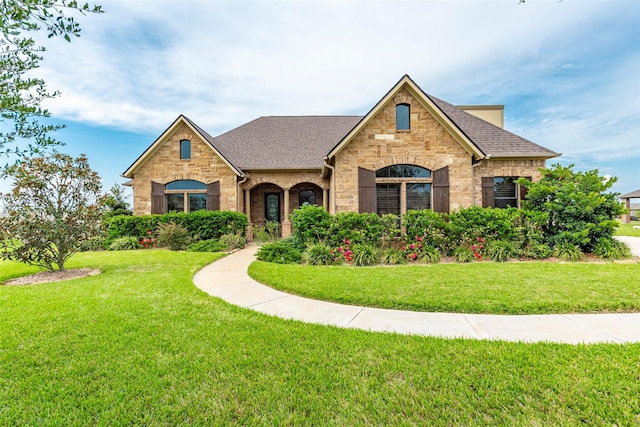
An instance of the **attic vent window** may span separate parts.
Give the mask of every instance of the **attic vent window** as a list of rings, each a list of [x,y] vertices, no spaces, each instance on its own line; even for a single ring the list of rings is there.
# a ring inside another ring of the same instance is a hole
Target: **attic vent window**
[[[403,104],[405,103],[396,105],[396,130],[410,130],[410,108],[409,104]]]
[[[186,139],[180,141],[180,159],[191,159],[191,141]]]

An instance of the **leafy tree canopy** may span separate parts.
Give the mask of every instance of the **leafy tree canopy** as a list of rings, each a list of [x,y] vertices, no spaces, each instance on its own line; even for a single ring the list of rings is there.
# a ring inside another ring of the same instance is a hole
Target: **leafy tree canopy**
[[[80,250],[85,242],[100,235],[103,212],[104,196],[101,195],[101,181],[97,173],[92,170],[84,154],[75,159],[65,154],[55,152],[48,157],[29,157],[5,169],[2,177],[13,178],[13,190],[7,194],[0,194],[0,207],[3,215],[0,219],[0,257],[43,267],[49,270],[54,270],[56,265],[62,272],[65,263],[71,256]]]
[[[600,176],[598,170],[583,172],[574,170],[574,165],[564,166],[555,163],[551,168],[541,170],[542,176],[539,182],[533,183],[525,179],[519,179],[519,183],[529,188],[523,206],[526,209],[542,212],[548,215],[548,220],[543,229],[545,235],[551,245],[566,244],[574,245],[586,252],[591,252],[599,241],[612,239],[618,224],[616,218],[626,210],[618,198],[619,193],[608,192],[617,179]]]
[[[80,35],[80,26],[70,13],[102,13],[101,7],[68,0],[0,0],[0,155],[13,154],[19,156],[41,153],[46,147],[61,144],[49,134],[62,126],[41,124],[37,119],[51,116],[49,112],[40,106],[45,99],[56,97],[58,92],[48,90],[45,81],[39,78],[26,76],[39,67],[45,47],[35,45],[34,39],[23,34],[46,29],[49,37],[62,36],[68,41]]]

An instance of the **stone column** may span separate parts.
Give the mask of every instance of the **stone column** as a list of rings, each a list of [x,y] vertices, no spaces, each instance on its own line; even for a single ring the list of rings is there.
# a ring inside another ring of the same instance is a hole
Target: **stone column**
[[[329,193],[328,189],[323,189],[323,208],[327,211],[329,211],[329,204],[328,193]]]
[[[251,212],[250,193],[250,189],[246,189],[244,192],[244,210],[248,220],[247,237],[248,242],[253,240],[253,224],[251,218]]]
[[[292,232],[292,225],[289,219],[290,201],[290,192],[289,188],[284,188],[284,216],[282,224],[282,228],[281,231],[282,237],[287,237],[291,236]]]
[[[622,219],[624,220],[621,222],[626,223],[630,223],[631,200],[630,198],[629,198],[625,198],[624,201],[624,203],[626,211]]]

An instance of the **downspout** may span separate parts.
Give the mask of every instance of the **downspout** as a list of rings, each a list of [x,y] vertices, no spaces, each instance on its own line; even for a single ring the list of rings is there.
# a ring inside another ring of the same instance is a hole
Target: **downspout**
[[[244,194],[241,194],[242,188],[241,190],[241,185],[245,182],[246,182],[248,178],[247,179],[246,175],[242,175],[242,180],[237,182],[237,201],[236,212],[240,212],[240,194],[242,197],[244,201]]]
[[[335,205],[335,167],[328,163],[328,157],[323,158],[323,166],[331,170],[330,184],[330,188],[329,199],[330,199],[329,206],[329,212],[331,215],[335,215],[336,208]]]

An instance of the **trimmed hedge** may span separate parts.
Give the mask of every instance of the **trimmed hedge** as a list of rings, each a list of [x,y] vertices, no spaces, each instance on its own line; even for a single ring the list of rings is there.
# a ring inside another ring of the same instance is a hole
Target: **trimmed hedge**
[[[203,210],[190,213],[174,213],[133,216],[116,216],[109,218],[104,221],[106,232],[106,246],[119,237],[134,236],[140,237],[147,236],[148,231],[156,230],[159,224],[166,224],[171,222],[181,225],[188,230],[191,237],[204,240],[217,239],[226,234],[239,234],[246,237],[248,222],[246,215],[240,213],[228,211],[208,211]]]

